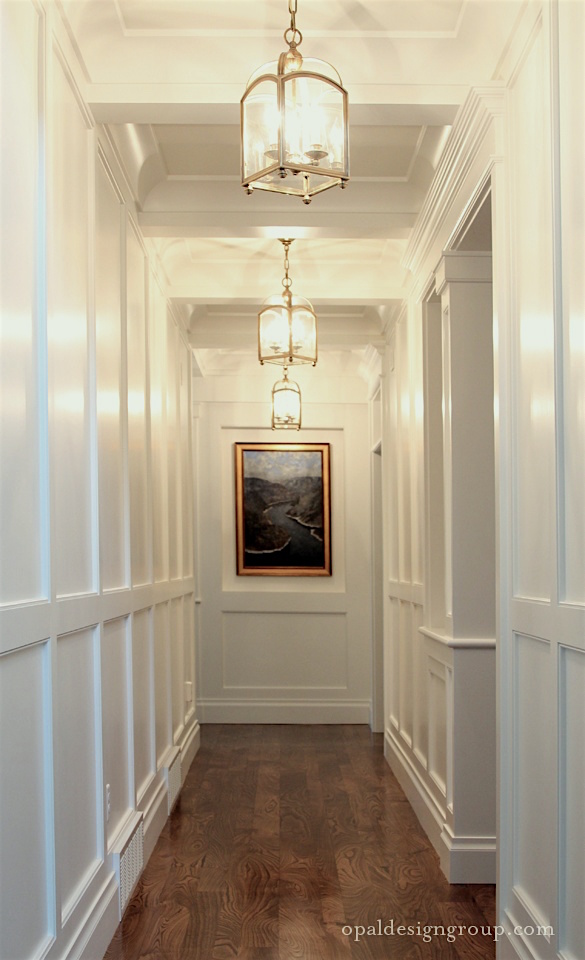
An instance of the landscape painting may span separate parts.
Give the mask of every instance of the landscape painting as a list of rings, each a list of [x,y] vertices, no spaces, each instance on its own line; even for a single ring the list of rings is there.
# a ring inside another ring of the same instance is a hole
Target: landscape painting
[[[263,576],[331,576],[331,565],[329,444],[291,443],[235,443],[236,493],[237,574]]]

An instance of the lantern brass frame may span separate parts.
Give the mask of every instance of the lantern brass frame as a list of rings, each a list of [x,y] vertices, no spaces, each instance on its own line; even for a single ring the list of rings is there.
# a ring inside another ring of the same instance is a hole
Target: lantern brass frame
[[[260,364],[271,363],[287,367],[296,364],[304,364],[309,363],[315,366],[318,358],[318,319],[311,303],[303,297],[304,304],[297,304],[293,302],[294,296],[291,291],[292,281],[289,275],[289,264],[288,251],[294,239],[279,239],[285,249],[284,260],[285,276],[283,280],[283,290],[280,303],[267,303],[259,310],[257,327],[258,339],[258,357]],[[289,338],[288,351],[268,356],[262,356],[261,330],[262,314],[277,309],[287,315]],[[295,311],[300,309],[311,314],[314,320],[315,328],[315,352],[314,357],[307,357],[294,352],[293,345],[293,332],[292,325]]]
[[[299,197],[307,204],[311,202],[312,197],[338,185],[344,190],[349,180],[349,155],[348,94],[344,87],[329,78],[317,73],[302,70],[291,74],[264,74],[256,79],[246,90],[240,102],[240,133],[241,185],[251,194],[255,189],[259,189]],[[333,87],[341,93],[343,105],[343,128],[345,169],[341,171],[309,162],[305,164],[287,160],[284,150],[284,127],[286,122],[285,91],[284,84],[301,78],[316,79]],[[249,94],[260,84],[268,81],[277,83],[277,107],[279,119],[277,134],[278,159],[252,176],[246,177],[244,166],[244,104]],[[275,187],[273,183],[258,182],[275,173],[279,173],[281,182],[286,180],[289,171],[295,177],[303,173],[303,189],[302,194],[298,188],[287,190],[284,183]],[[310,188],[310,174],[327,177],[329,182]]]
[[[288,379],[288,369],[285,365],[284,369],[283,378],[275,383],[272,388],[271,399],[271,426],[272,430],[281,429],[300,430],[302,423],[302,398],[300,388],[297,382]],[[298,421],[290,423],[275,423],[275,394],[286,390],[298,395],[299,409]]]

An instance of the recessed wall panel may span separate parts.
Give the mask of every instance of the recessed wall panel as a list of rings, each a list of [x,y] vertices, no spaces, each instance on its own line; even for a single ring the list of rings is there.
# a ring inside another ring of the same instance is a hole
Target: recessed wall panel
[[[195,689],[195,647],[194,624],[195,617],[194,600],[193,594],[186,594],[183,599],[184,627],[184,673],[185,681],[190,681],[193,685],[193,692]],[[189,709],[188,703],[186,708]]]
[[[0,195],[0,443],[0,541],[0,605],[37,599],[46,594],[43,573],[47,545],[45,500],[47,478],[40,442],[46,414],[46,403],[39,376],[44,330],[39,320],[37,299],[39,292],[36,275],[39,265],[38,207],[42,202],[39,183],[39,102],[40,84],[37,60],[40,37],[39,17],[33,4],[3,3],[0,7],[0,141],[2,145],[2,191]]]
[[[170,611],[170,620],[171,630],[170,639],[171,661],[172,709],[173,737],[175,743],[184,724],[185,711],[184,706],[184,630],[183,597],[171,600]]]
[[[146,609],[136,612],[132,619],[132,672],[134,735],[134,769],[137,802],[139,802],[155,771],[155,743],[154,700],[154,654],[152,638],[152,610]]]
[[[426,701],[427,671],[427,659],[424,647],[424,639],[419,632],[419,628],[423,625],[423,607],[415,603],[412,607],[412,636],[413,658],[414,708],[413,733],[413,746],[423,764],[428,753],[429,722]]]
[[[52,108],[49,128],[51,141],[48,231],[51,241],[48,247],[48,322],[51,460],[53,473],[54,535],[59,547],[55,557],[54,574],[57,596],[92,592],[95,588],[94,551],[96,530],[93,503],[92,446],[94,433],[90,394],[88,316],[89,285],[88,262],[90,178],[89,173],[91,141],[86,119],[57,55],[54,60]]]
[[[182,541],[182,577],[190,577],[193,572],[193,501],[194,497],[192,459],[191,432],[191,392],[190,385],[191,371],[190,350],[181,342],[179,354],[181,369],[180,404],[181,458],[182,492],[181,497],[182,519],[181,529]]]
[[[397,463],[393,462],[391,470],[384,468],[384,482],[386,486],[387,520],[385,542],[384,547],[389,579],[395,581],[399,580],[399,534],[398,530],[399,518],[398,484]],[[388,438],[391,450],[397,450],[399,441],[399,413],[398,394],[395,371],[391,369],[387,380],[388,386],[387,406]],[[396,345],[391,343],[391,349],[396,350]]]
[[[387,635],[385,639],[385,657],[388,668],[390,683],[390,703],[386,705],[386,709],[392,719],[395,726],[399,726],[400,698],[400,661],[399,657],[400,651],[399,641],[400,619],[400,602],[397,598],[388,599],[388,621],[386,625]]]
[[[119,197],[102,163],[98,161],[96,175],[96,206],[95,265],[96,359],[99,480],[101,582],[104,591],[129,585],[126,542],[128,533],[123,389],[125,385],[122,367],[121,284],[121,206]]]
[[[585,941],[585,914],[583,910],[583,892],[585,888],[585,821],[583,814],[585,807],[585,743],[583,733],[585,729],[585,651],[561,647],[560,654],[560,773],[561,791],[559,816],[560,828],[560,844],[559,875],[561,895],[560,901],[561,907],[559,939],[563,956],[571,960],[580,959]]]
[[[412,546],[411,539],[412,503],[410,446],[411,438],[411,388],[408,361],[404,365],[400,364],[396,370],[396,376],[398,395],[397,401],[398,427],[397,473],[398,497],[398,518],[399,580],[410,583],[412,575]],[[396,352],[407,360],[409,345],[407,324],[398,324],[397,329]]]
[[[424,579],[424,516],[418,507],[424,503],[424,422],[423,369],[421,361],[423,351],[423,330],[421,322],[411,324],[410,377],[412,415],[411,420],[411,475],[413,507],[411,520],[412,524],[412,582],[421,584]]]
[[[169,577],[175,580],[179,574],[179,536],[178,525],[180,510],[180,432],[178,420],[177,368],[178,362],[178,334],[177,329],[170,316],[167,316],[167,367],[166,376],[167,428],[168,496],[169,565]]]
[[[98,857],[98,838],[97,819],[102,813],[101,803],[98,810],[95,683],[96,661],[96,628],[92,627],[59,637],[57,643],[56,672],[56,723],[55,738],[57,750],[55,772],[57,830],[57,866],[61,896],[61,916],[63,923],[79,896],[83,893],[85,879]]]
[[[172,743],[170,688],[169,612],[169,603],[165,602],[156,605],[154,609],[154,675],[155,697],[155,732],[157,769],[161,766],[166,751]]]
[[[427,661],[428,677],[428,706],[429,728],[429,773],[442,793],[446,796],[447,788],[447,740],[448,736],[447,721],[448,712],[447,697],[447,669],[442,663],[430,657]]]
[[[110,813],[106,827],[108,845],[116,835],[129,811],[131,803],[129,776],[129,723],[128,637],[129,617],[121,617],[103,624],[101,651],[101,667],[103,767],[104,791],[109,784],[110,800]]]
[[[399,716],[401,732],[412,745],[413,735],[413,654],[412,631],[412,606],[409,602],[399,601],[399,636],[398,640],[399,650],[400,690],[399,695],[400,711]]]
[[[535,189],[534,185],[550,182],[550,148],[541,114],[534,110],[534,102],[545,103],[547,99],[542,63],[544,59],[542,31],[535,41],[516,80],[510,101],[511,112],[513,188],[512,226],[521,225],[522,235],[514,239],[515,261],[512,267],[513,285],[512,335],[513,339],[513,459],[515,531],[514,542],[514,590],[519,597],[547,599],[551,596],[551,564],[546,561],[554,556],[554,466],[555,462],[554,319],[552,287],[551,200],[545,189]]]
[[[146,368],[147,356],[146,307],[146,267],[145,254],[130,224],[127,229],[127,333],[128,355],[128,447],[130,490],[131,566],[132,583],[137,586],[151,581],[151,527],[149,459],[149,435],[147,427],[148,398]]]
[[[167,363],[166,302],[154,277],[150,274],[150,335],[152,347],[150,354],[151,437],[153,505],[153,561],[154,579],[158,582],[167,580],[169,575],[169,503],[167,445],[167,400],[166,381]]]
[[[560,50],[560,99],[561,215],[563,260],[562,291],[563,317],[563,376],[564,392],[561,479],[564,496],[562,523],[564,582],[561,593],[571,603],[585,604],[585,424],[585,272],[583,268],[583,253],[585,241],[585,192],[583,188],[583,170],[585,166],[585,114],[583,107],[582,91],[585,87],[585,64],[582,41],[585,31],[585,4],[577,2],[572,4],[558,3]]]
[[[290,612],[286,614],[237,612],[223,614],[223,682],[225,688],[237,689],[296,688],[311,690],[316,688],[329,689],[335,688],[345,690],[348,684],[346,618],[341,614],[314,614]]]
[[[2,774],[0,781],[0,957],[5,958],[35,957],[41,944],[50,934],[50,915],[54,886],[49,857],[52,846],[52,828],[47,814],[51,785],[45,773],[51,766],[51,734],[47,723],[48,699],[48,679],[50,659],[47,644],[38,644],[0,657],[0,754],[2,758]]]
[[[551,771],[556,769],[556,752],[550,691],[550,678],[554,666],[549,642],[528,636],[516,635],[514,665],[514,741],[512,746],[514,770],[513,834],[515,838],[513,854],[513,883],[524,901],[532,904],[538,921],[550,924],[554,909],[555,895],[554,873],[549,868],[555,862],[556,840],[554,829],[543,829],[543,825],[555,823],[554,792],[550,790]]]

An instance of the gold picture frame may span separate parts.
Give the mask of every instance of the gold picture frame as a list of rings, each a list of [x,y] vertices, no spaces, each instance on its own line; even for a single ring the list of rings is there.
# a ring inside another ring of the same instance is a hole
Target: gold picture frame
[[[235,443],[236,552],[237,558],[237,575],[252,576],[331,576],[331,535],[330,448],[328,443]]]

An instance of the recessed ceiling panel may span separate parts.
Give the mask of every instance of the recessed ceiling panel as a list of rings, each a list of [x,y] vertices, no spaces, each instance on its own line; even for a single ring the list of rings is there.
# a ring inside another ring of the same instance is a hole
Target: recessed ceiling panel
[[[464,0],[370,0],[363,2],[356,0],[303,0],[297,12],[297,23],[307,35],[323,32],[364,33],[444,35],[454,33],[461,15]],[[207,33],[218,31],[228,34],[258,30],[282,33],[289,20],[288,7],[285,0],[266,0],[262,3],[250,3],[245,0],[216,0],[212,3],[195,0],[116,0],[120,18],[126,32],[185,32]]]

